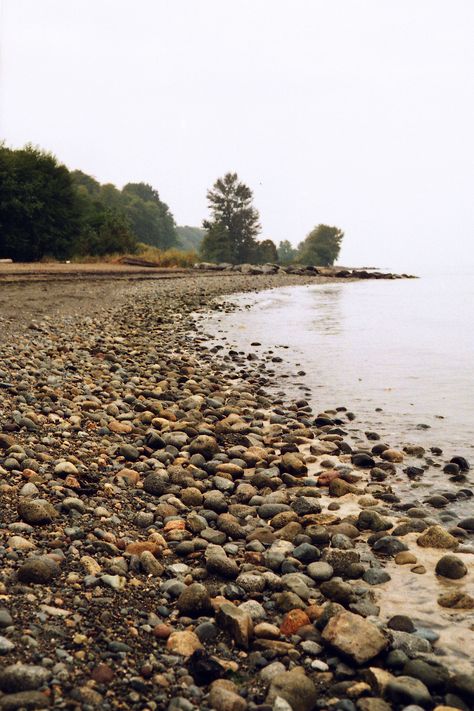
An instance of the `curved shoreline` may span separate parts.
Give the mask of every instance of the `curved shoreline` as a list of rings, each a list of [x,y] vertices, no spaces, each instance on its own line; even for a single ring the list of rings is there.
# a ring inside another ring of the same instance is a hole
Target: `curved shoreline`
[[[439,655],[444,643],[427,632],[388,628],[377,612],[379,585],[364,580],[393,569],[392,540],[405,541],[401,533],[384,543],[391,515],[403,524],[401,513],[387,510],[390,501],[374,498],[384,493],[385,483],[354,464],[338,414],[316,422],[306,403],[278,403],[264,391],[270,380],[261,363],[237,354],[221,354],[196,329],[195,310],[210,308],[216,295],[306,281],[300,277],[223,277],[218,279],[192,278],[141,283],[102,292],[95,286],[80,304],[47,306],[52,294],[44,294],[46,314],[32,322],[27,310],[6,325],[15,337],[5,343],[2,367],[3,400],[0,470],[2,508],[0,592],[4,611],[0,708],[12,708],[14,693],[40,694],[56,708],[76,705],[157,709],[291,709],[299,711],[334,707],[375,711],[416,703],[426,708],[457,701],[468,707],[473,689],[466,674],[458,673],[452,657]],[[375,468],[388,475],[397,464],[376,456]],[[330,488],[318,486],[320,473],[331,479]],[[472,572],[459,583],[447,582],[449,588],[471,582]],[[204,682],[216,675],[226,677],[210,686]],[[456,555],[469,563],[473,551]],[[7,671],[16,660],[27,666]],[[472,540],[467,528],[456,535]],[[454,614],[468,619],[471,613],[458,610]],[[33,683],[31,665],[40,666]],[[351,641],[351,625],[356,625],[357,637]],[[61,635],[57,620],[66,620]]]

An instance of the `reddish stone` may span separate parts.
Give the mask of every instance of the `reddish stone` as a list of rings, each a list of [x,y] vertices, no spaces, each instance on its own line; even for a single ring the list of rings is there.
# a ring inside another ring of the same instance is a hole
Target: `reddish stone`
[[[160,547],[157,543],[150,541],[136,541],[138,542],[133,542],[127,545],[126,552],[132,555],[139,555],[145,551],[148,551],[154,554],[158,551]]]
[[[97,667],[94,668],[91,675],[92,679],[98,683],[102,684],[106,684],[111,682],[114,677],[114,673],[110,667],[104,663],[100,663]]]
[[[328,470],[319,475],[316,483],[320,486],[326,486],[334,479],[340,477],[340,472],[333,470]]]
[[[153,632],[154,636],[160,639],[167,639],[170,635],[172,631],[172,628],[167,625],[163,623],[160,623],[154,627]]]
[[[173,520],[166,523],[163,530],[167,532],[170,531],[177,530],[181,530],[185,529],[185,521],[183,520]]]
[[[310,620],[307,614],[303,610],[297,609],[293,609],[286,613],[280,626],[281,633],[287,636],[294,634],[301,627],[310,624]]]

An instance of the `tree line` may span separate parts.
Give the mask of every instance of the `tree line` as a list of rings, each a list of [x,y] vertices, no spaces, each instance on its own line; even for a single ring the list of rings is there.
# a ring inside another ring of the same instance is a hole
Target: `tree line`
[[[312,265],[328,266],[334,264],[339,254],[344,233],[337,227],[321,224],[315,227],[295,250],[288,240],[280,242],[278,248],[271,239],[257,240],[261,229],[258,210],[253,206],[253,194],[249,187],[240,181],[236,173],[228,173],[216,181],[207,194],[208,203],[212,218],[204,221],[203,225],[207,231],[201,246],[201,256],[206,260],[213,262],[242,263],[277,263],[286,264],[297,263]]]
[[[319,224],[296,249],[286,240],[277,245],[270,239],[258,240],[261,229],[259,214],[253,203],[253,194],[250,188],[240,181],[236,173],[228,173],[217,180],[207,194],[210,217],[203,221],[203,227],[178,227],[168,206],[160,198],[158,191],[146,182],[128,183],[121,190],[111,183],[103,184],[80,170],[70,171],[51,154],[29,145],[21,149],[12,149],[0,144],[0,257],[21,261],[34,261],[47,257],[65,259],[90,255],[99,257],[115,253],[135,253],[143,243],[164,250],[175,248],[199,252],[199,258],[212,262],[245,263],[265,263],[331,265],[337,259],[343,236],[341,229]]]
[[[78,170],[70,171],[51,154],[31,146],[16,150],[0,145],[0,256],[20,261],[35,261],[47,256],[64,259],[74,256],[102,256],[113,253],[135,253],[140,242],[165,250],[179,245],[179,236],[173,215],[153,187],[145,183],[129,183],[120,190],[112,184],[101,184],[92,177]]]

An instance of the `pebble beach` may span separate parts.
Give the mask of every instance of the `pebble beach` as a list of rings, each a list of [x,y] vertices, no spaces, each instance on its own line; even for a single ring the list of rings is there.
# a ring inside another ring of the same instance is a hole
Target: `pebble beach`
[[[336,410],[313,411],[307,399],[278,395],[278,355],[222,348],[203,330],[202,319],[210,311],[232,309],[232,294],[334,280],[330,277],[294,274],[244,274],[224,272],[164,278],[55,281],[53,276],[31,283],[0,284],[0,709],[140,709],[152,711],[309,711],[329,709],[361,711],[473,709],[474,698],[474,515],[442,517],[453,502],[473,500],[472,470],[464,456],[445,456],[441,448],[409,443],[397,449],[360,423],[355,433],[350,401]],[[420,502],[399,491],[397,480],[425,476],[431,466],[442,472],[451,485]]]

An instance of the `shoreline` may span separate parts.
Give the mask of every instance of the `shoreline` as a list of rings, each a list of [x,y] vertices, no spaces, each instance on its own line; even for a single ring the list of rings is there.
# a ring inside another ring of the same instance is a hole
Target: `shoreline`
[[[89,295],[77,284],[68,295],[63,284],[49,284],[47,293],[29,284],[13,308],[1,298],[0,311],[6,339],[1,375],[3,400],[0,470],[2,505],[0,596],[11,621],[0,630],[3,669],[0,673],[0,709],[12,707],[14,693],[40,694],[56,708],[86,705],[114,708],[173,709],[273,709],[304,711],[334,707],[378,711],[414,703],[426,708],[472,703],[472,687],[462,661],[440,654],[444,643],[432,630],[413,632],[410,616],[388,627],[377,611],[380,602],[401,570],[426,564],[432,577],[434,556],[454,553],[471,571],[458,581],[445,578],[442,588],[456,593],[472,584],[472,530],[460,528],[455,536],[435,530],[427,537],[450,548],[425,548],[415,542],[432,529],[426,510],[411,516],[390,507],[389,482],[405,453],[371,455],[372,462],[350,450],[341,413],[312,414],[303,398],[287,404],[265,392],[272,379],[260,362],[235,353],[222,353],[198,331],[198,312],[219,307],[214,297],[292,284],[317,283],[318,277],[232,275],[210,280],[194,273],[187,278],[89,286]],[[7,673],[5,668],[17,661],[41,667],[38,684],[24,688],[29,666]],[[442,607],[446,615],[472,621],[472,611]],[[419,561],[396,565],[395,555],[415,553]],[[394,522],[408,530],[391,537]],[[30,314],[44,309],[32,323]],[[67,633],[58,633],[58,619]],[[214,676],[224,679],[205,685]]]

